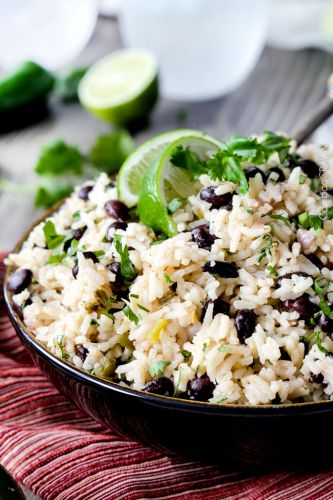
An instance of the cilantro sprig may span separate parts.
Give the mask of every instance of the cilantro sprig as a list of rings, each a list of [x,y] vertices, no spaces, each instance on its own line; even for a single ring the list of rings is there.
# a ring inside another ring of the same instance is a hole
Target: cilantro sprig
[[[122,245],[122,236],[118,234],[114,234],[114,244],[117,251],[120,257],[120,269],[121,275],[125,283],[126,282],[130,282],[134,280],[137,274],[131,261],[129,257],[129,251],[127,245]]]
[[[59,246],[61,245],[65,238],[65,235],[61,235],[57,233],[55,227],[54,223],[50,220],[47,220],[44,225],[43,227],[43,231],[47,248],[50,249],[54,249]]]
[[[243,162],[259,165],[266,162],[273,153],[277,153],[281,162],[283,162],[287,156],[290,148],[290,139],[272,132],[264,131],[264,140],[260,141],[254,137],[249,137],[238,135],[231,135],[226,141],[222,142],[219,150],[208,161],[204,161],[188,147],[177,146],[171,154],[171,162],[176,166],[185,169],[190,172],[193,179],[197,179],[201,175],[207,173],[213,180],[222,180],[232,182],[240,186],[240,194],[245,194],[248,190],[248,182],[243,169]]]

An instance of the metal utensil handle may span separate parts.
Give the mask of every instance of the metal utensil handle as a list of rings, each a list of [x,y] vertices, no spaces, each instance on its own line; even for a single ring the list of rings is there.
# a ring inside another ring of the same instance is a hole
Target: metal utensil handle
[[[317,106],[315,111],[310,113],[309,115],[304,118],[300,124],[296,125],[291,134],[291,136],[296,140],[299,145],[306,141],[309,137],[333,112],[333,73],[328,80],[327,85],[327,93],[325,97],[321,100]]]

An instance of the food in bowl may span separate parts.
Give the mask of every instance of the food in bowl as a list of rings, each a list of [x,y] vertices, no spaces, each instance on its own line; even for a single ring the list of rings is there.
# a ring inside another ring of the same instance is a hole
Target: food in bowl
[[[333,152],[321,146],[308,145],[298,148],[285,136],[267,133],[260,138],[233,136],[225,143],[194,133],[161,147],[145,170],[144,180],[137,177],[138,207],[127,208],[124,191],[119,195],[116,184],[105,174],[80,186],[60,207],[33,229],[18,252],[9,255],[6,263],[14,268],[7,285],[17,312],[26,326],[53,354],[94,375],[154,394],[219,404],[275,404],[333,399],[333,191],[329,191],[333,173]],[[128,205],[136,204],[134,194]]]

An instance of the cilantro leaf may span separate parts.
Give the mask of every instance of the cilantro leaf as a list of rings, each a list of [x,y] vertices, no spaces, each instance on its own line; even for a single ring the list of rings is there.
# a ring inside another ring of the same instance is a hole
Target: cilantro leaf
[[[137,325],[139,320],[138,316],[134,313],[132,309],[127,305],[123,310],[124,314],[129,318],[129,320],[135,323],[135,325]]]
[[[229,181],[236,184],[240,184],[240,194],[245,194],[248,190],[248,183],[244,171],[238,158],[230,155],[225,154],[224,150],[220,150],[208,161],[209,173],[210,177],[215,180],[222,180]]]
[[[78,101],[78,86],[81,80],[87,71],[89,67],[78,67],[80,68],[75,68],[66,73],[64,76],[61,76],[57,79],[54,91],[63,102],[71,102]]]
[[[64,235],[57,234],[54,223],[50,220],[47,220],[44,225],[43,227],[43,231],[45,238],[46,244],[48,249],[53,249],[57,247],[64,241],[65,237]]]
[[[169,275],[166,273],[164,273],[163,277],[165,282],[168,284],[173,284],[173,282]]]
[[[186,361],[191,357],[191,353],[189,351],[185,350],[183,350],[182,353],[183,356]]]
[[[322,227],[323,221],[319,215],[312,215],[307,212],[298,215],[298,220],[299,226],[306,229],[310,229],[311,228],[315,230],[315,231],[319,231]]]
[[[201,175],[207,172],[207,162],[200,159],[197,154],[192,151],[189,147],[184,148],[182,145],[176,147],[171,153],[170,159],[171,163],[177,167],[179,167],[189,171],[193,179],[197,179]]]
[[[219,352],[228,352],[230,350],[230,346],[222,344],[222,345],[219,346],[218,351]]]
[[[275,267],[274,266],[268,265],[266,269],[268,270],[270,274],[276,277],[278,277],[278,273]]]
[[[134,142],[130,134],[124,130],[120,130],[108,134],[99,136],[90,151],[90,160],[92,164],[100,170],[104,171],[110,174],[118,171],[120,167],[125,160],[134,149]]]
[[[264,157],[262,156],[261,149],[256,138],[254,138],[238,135],[231,135],[224,143],[221,149],[225,148],[229,154],[235,155],[245,161],[258,163],[264,161]]]
[[[217,396],[215,397],[211,398],[208,400],[211,404],[212,403],[218,404],[223,402],[228,399],[228,398],[221,396]]]
[[[281,135],[268,131],[264,131],[265,138],[260,144],[265,154],[267,160],[274,152],[278,153],[281,164],[285,160],[289,152],[291,143],[290,139]]]
[[[149,368],[149,373],[151,377],[156,377],[161,376],[164,374],[165,368],[171,364],[171,362],[169,361],[159,361],[155,363]]]
[[[41,154],[35,167],[35,171],[40,175],[56,175],[54,176],[62,175],[66,173],[70,173],[74,175],[82,175],[83,171],[83,163],[84,159],[79,150],[75,147],[67,145],[63,140],[57,140],[43,147]]]
[[[125,244],[123,247],[121,241],[122,237],[118,234],[114,234],[114,244],[117,251],[120,257],[120,271],[124,281],[133,281],[137,274],[131,261],[129,255],[128,246]]]
[[[47,262],[47,264],[57,264],[61,262],[66,258],[67,254],[65,253],[59,253],[61,254],[57,254],[50,256]]]

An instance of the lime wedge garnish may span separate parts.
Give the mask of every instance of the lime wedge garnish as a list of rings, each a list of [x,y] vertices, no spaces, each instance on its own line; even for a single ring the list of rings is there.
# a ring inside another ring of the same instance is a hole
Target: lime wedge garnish
[[[102,119],[117,125],[125,125],[135,120],[146,117],[150,112],[157,101],[158,93],[158,86],[157,63],[155,57],[149,52],[141,50],[123,49],[112,53],[94,64],[87,72],[80,82],[78,90],[79,100],[84,107],[93,114]]]
[[[150,227],[155,231],[171,236],[177,233],[176,226],[172,216],[168,212],[167,208],[170,202],[176,198],[186,198],[198,192],[198,184],[192,180],[191,173],[182,168],[174,166],[171,162],[171,154],[177,146],[182,146],[184,149],[188,147],[202,160],[207,160],[218,150],[219,142],[209,136],[201,137],[192,135],[175,140],[159,156],[153,160],[146,173],[141,187],[138,206],[138,210],[141,222]]]
[[[118,179],[118,193],[119,199],[123,201],[128,207],[132,207],[137,204],[140,190],[144,176],[151,162],[162,152],[167,148],[170,143],[180,138],[189,136],[196,137],[209,137],[205,132],[189,129],[178,129],[158,135],[144,143],[134,152],[129,156],[123,164],[119,172]]]

